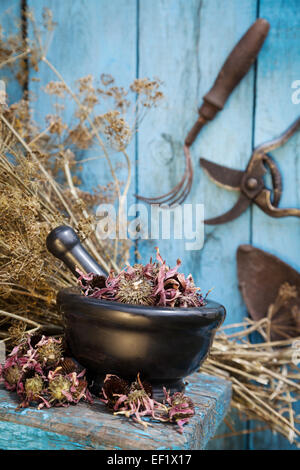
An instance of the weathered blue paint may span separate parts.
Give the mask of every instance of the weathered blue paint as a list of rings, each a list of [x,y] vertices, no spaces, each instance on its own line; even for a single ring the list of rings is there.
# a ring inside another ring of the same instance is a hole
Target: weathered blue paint
[[[54,432],[44,431],[44,430],[10,422],[0,422],[0,449],[9,450],[82,450],[87,448],[70,440],[65,436],[60,435]]]
[[[241,169],[245,168],[253,146],[273,137],[285,129],[299,113],[300,106],[291,103],[292,81],[300,79],[299,54],[300,28],[299,0],[282,1],[258,0],[150,0],[65,0],[61,2],[53,0],[28,0],[28,4],[39,17],[44,6],[51,8],[58,25],[48,56],[71,86],[76,78],[91,73],[98,77],[103,72],[113,74],[119,84],[126,86],[135,76],[158,76],[164,83],[165,100],[162,105],[145,119],[129,150],[133,173],[129,204],[133,201],[133,193],[154,196],[169,190],[180,179],[183,168],[182,142],[197,114],[197,107],[203,95],[208,91],[226,56],[243,33],[258,16],[267,18],[271,25],[271,30],[260,54],[257,66],[253,67],[234,92],[223,110],[211,124],[204,128],[192,149],[195,173],[193,187],[187,203],[204,203],[206,216],[214,216],[230,208],[236,199],[236,194],[220,189],[204,175],[198,164],[198,157],[203,156],[213,161]],[[158,244],[163,255],[173,265],[178,257],[183,260],[183,272],[192,272],[196,281],[205,291],[214,286],[212,297],[224,303],[227,309],[227,323],[241,321],[246,312],[237,284],[235,255],[238,244],[250,242],[273,253],[299,269],[299,220],[294,218],[271,219],[254,206],[234,222],[222,226],[206,228],[204,249],[197,251],[186,251],[182,240],[139,241],[138,246],[143,262],[147,261]],[[282,206],[300,206],[299,179],[300,172],[298,155],[299,136],[295,136],[285,147],[273,153],[285,178]],[[284,448],[288,446],[286,440],[270,433],[265,433],[249,438],[245,436],[210,442],[210,448]],[[90,189],[98,183],[104,184],[111,179],[106,163],[103,159],[84,164],[82,175],[83,188]],[[29,89],[36,93],[39,101],[37,121],[41,122],[48,111],[48,98],[38,90],[40,86],[55,78],[43,65],[38,74],[41,82],[30,81]],[[0,13],[11,5],[18,11],[20,1],[1,0]],[[66,105],[64,119],[69,120],[73,106],[70,100]],[[224,426],[218,432],[222,433],[229,430]]]
[[[17,401],[15,394],[7,392],[4,388],[0,388],[0,448],[9,449],[129,449],[137,450],[142,449],[172,450],[181,449],[203,449],[208,441],[214,434],[218,425],[222,421],[228,410],[231,396],[231,384],[224,380],[197,373],[190,377],[189,394],[196,406],[196,413],[185,430],[184,435],[180,435],[173,425],[165,425],[159,422],[153,423],[146,429],[125,418],[113,416],[99,400],[95,400],[94,405],[80,404],[75,407],[43,409],[39,410],[32,408],[16,411]]]

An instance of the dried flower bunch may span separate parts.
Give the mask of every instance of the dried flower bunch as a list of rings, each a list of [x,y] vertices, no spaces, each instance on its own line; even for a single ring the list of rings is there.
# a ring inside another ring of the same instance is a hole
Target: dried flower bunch
[[[55,26],[51,12],[45,8],[41,27],[32,12],[25,12],[24,20],[32,30],[32,37],[24,39],[20,27],[17,34],[7,36],[6,32],[1,30],[0,39],[0,66],[5,74],[8,68],[16,76],[26,81],[29,68],[38,72],[40,63],[46,64],[53,78],[44,88],[52,102],[44,124],[32,120],[33,102],[25,92],[22,100],[9,106],[0,105],[0,288],[0,340],[11,346],[18,340],[18,330],[36,331],[43,324],[61,324],[61,318],[56,309],[55,301],[57,292],[62,288],[76,283],[65,267],[48,253],[45,247],[46,235],[55,227],[62,224],[72,226],[95,259],[109,272],[112,267],[117,273],[120,266],[128,262],[130,243],[126,240],[101,239],[95,230],[98,220],[95,215],[95,208],[102,203],[114,203],[126,223],[126,217],[123,213],[123,204],[130,185],[131,173],[130,160],[125,150],[135,132],[138,121],[150,107],[155,106],[162,97],[158,80],[136,79],[127,89],[117,86],[112,76],[103,73],[96,81],[90,74],[76,81],[73,89],[66,83],[61,75],[47,58],[47,52]],[[81,189],[78,175],[82,162],[103,158],[106,162],[112,178],[107,182],[100,182],[91,194]],[[74,115],[65,123],[63,111],[67,100],[74,102]],[[126,163],[127,177],[119,172]],[[94,156],[85,157],[85,151],[95,151]]]
[[[142,417],[147,417],[156,421],[175,423],[179,426],[178,432],[183,433],[183,426],[188,423],[191,417],[195,414],[194,405],[191,399],[179,392],[172,395],[164,388],[165,399],[163,403],[157,401],[152,398],[152,388],[150,384],[140,379],[140,374],[138,374],[136,380],[131,384],[115,375],[108,374],[104,381],[104,385],[102,389],[102,401],[113,411],[115,415],[123,415],[147,427],[148,423],[143,420]]]
[[[178,272],[181,261],[177,259],[177,265],[172,269],[168,267],[162,258],[156,246],[156,257],[157,261],[153,263],[151,258],[147,265],[137,264],[127,267],[117,274],[112,271],[106,280],[101,276],[90,273],[86,275],[79,270],[77,270],[79,274],[78,282],[84,294],[95,298],[121,302],[123,303],[153,306],[182,307],[199,307],[205,305],[205,299],[200,292],[200,288],[195,286],[191,273],[186,278],[184,274]]]
[[[20,400],[19,408],[28,407],[34,405],[39,409],[45,407],[77,405],[81,400],[93,404],[92,396],[89,391],[84,369],[70,357],[64,357],[63,342],[62,338],[46,337],[37,333],[31,334],[24,333],[23,338],[8,356],[3,366],[0,365],[0,383],[3,382],[7,390],[17,393]],[[107,374],[102,391],[102,401],[117,415],[124,415],[147,427],[147,423],[141,419],[147,416],[157,421],[175,423],[179,426],[179,432],[183,433],[183,427],[195,413],[193,402],[182,393],[176,393],[172,396],[164,388],[165,398],[164,404],[152,399],[152,388],[150,384],[141,380],[139,374],[134,382],[130,383],[112,374]]]
[[[53,337],[45,338],[47,337],[37,334],[31,335],[25,334],[22,341],[14,348],[7,358],[3,367],[0,366],[0,380],[4,382],[6,389],[11,391],[15,391],[20,398],[21,402],[18,408],[23,408],[35,404],[39,409],[45,406],[49,408],[52,406],[67,406],[71,404],[76,404],[81,400],[92,402],[91,394],[88,389],[87,382],[85,376],[85,370],[80,370],[79,366],[70,358],[63,358],[62,338],[57,339]]]

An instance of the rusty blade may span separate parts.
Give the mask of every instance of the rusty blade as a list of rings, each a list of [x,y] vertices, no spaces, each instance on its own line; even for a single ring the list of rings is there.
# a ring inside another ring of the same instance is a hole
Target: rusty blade
[[[200,165],[208,175],[216,184],[231,190],[240,190],[240,186],[241,182],[244,172],[239,170],[232,169],[209,161],[203,158],[200,158]]]
[[[250,316],[257,321],[267,316],[270,305],[275,304],[280,289],[287,289],[287,283],[295,288],[297,295],[288,298],[287,294],[285,302],[280,303],[276,313],[272,319],[272,332],[271,336],[273,340],[282,339],[299,335],[300,331],[300,273],[277,257],[269,253],[250,245],[240,245],[237,251],[237,266],[239,287]]]
[[[221,224],[232,221],[233,220],[238,217],[248,208],[251,203],[251,201],[247,196],[242,193],[241,193],[239,198],[235,205],[230,210],[223,214],[217,217],[204,220],[204,223],[208,225],[216,225]]]

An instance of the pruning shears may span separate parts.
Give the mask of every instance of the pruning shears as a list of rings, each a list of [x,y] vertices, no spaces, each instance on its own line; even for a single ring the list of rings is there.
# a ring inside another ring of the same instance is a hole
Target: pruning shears
[[[228,189],[240,191],[240,195],[238,200],[234,206],[227,212],[217,217],[207,219],[203,222],[210,225],[215,225],[225,223],[233,220],[239,216],[253,203],[254,203],[267,214],[272,217],[280,217],[293,216],[300,217],[300,209],[292,208],[280,208],[278,207],[282,193],[282,180],[280,172],[275,162],[268,153],[284,144],[291,138],[294,133],[300,129],[300,116],[285,132],[278,137],[255,148],[249,161],[245,171],[237,170],[226,167],[209,161],[203,158],[200,159],[200,164],[216,184],[220,185]],[[269,168],[272,179],[272,191],[265,186],[264,176]]]

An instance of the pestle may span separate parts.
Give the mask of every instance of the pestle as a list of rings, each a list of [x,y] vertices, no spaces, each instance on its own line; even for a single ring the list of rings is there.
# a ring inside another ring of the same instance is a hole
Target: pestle
[[[76,233],[71,227],[62,225],[52,230],[48,235],[46,241],[47,249],[56,257],[64,262],[67,267],[71,270],[76,277],[80,276],[76,271],[76,267],[85,274],[92,273],[102,276],[107,277],[107,273],[98,264],[82,245]]]

